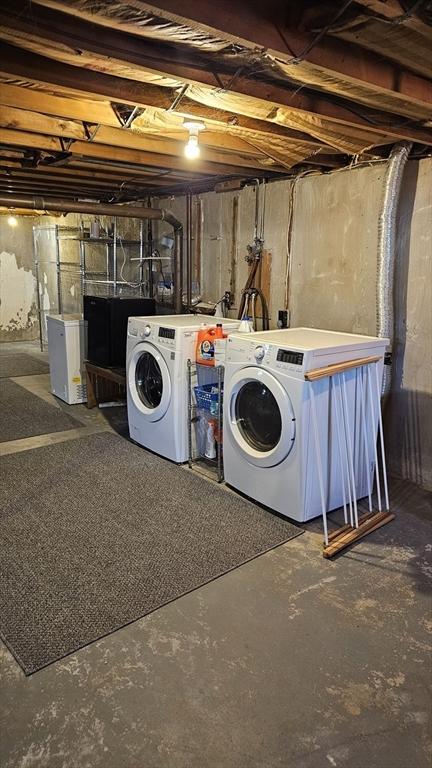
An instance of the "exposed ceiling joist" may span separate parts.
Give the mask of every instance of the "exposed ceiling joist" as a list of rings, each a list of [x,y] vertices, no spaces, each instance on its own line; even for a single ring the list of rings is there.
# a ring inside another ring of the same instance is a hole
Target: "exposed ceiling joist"
[[[164,155],[135,149],[131,149],[92,142],[75,141],[72,146],[72,157],[85,157],[97,159],[103,159],[115,162],[135,163],[147,167],[153,166],[161,170],[173,168],[187,173],[190,166],[183,158]],[[59,139],[49,135],[45,135],[24,130],[8,129],[0,129],[0,143],[12,146],[30,147],[58,152],[61,148]],[[258,175],[265,175],[267,171],[254,168],[245,169],[243,174],[239,173],[239,169],[226,164],[206,163],[199,160],[194,164],[194,170],[205,175],[245,175],[253,176],[254,173]]]
[[[83,123],[54,117],[37,112],[2,106],[0,113],[0,127],[33,132],[75,140],[86,141],[90,144],[100,144],[133,149],[159,156],[166,156],[161,164],[170,167],[183,170],[190,168],[190,163],[182,157],[183,147],[182,141],[175,140],[135,134],[128,130],[101,126],[98,131],[94,133],[94,125],[87,129]],[[249,169],[262,168],[263,164],[258,159],[256,149],[252,153],[250,147],[244,145],[244,156],[227,151],[216,151],[203,146],[202,158],[195,164],[211,174],[214,163],[214,173],[219,174],[218,165],[244,167]],[[270,170],[283,172],[283,168],[274,163]],[[221,136],[221,146],[225,137]]]
[[[145,104],[149,99],[149,91],[154,89],[149,85],[88,70],[79,70],[79,76],[75,67],[60,64],[53,67],[49,59],[22,51],[11,46],[3,46],[0,56],[0,71],[5,75],[36,79],[43,83],[72,88],[79,78],[80,87],[94,97],[100,97],[131,104]],[[388,131],[388,123],[381,128],[372,123],[367,123],[362,117],[363,129],[352,129],[358,131],[364,130],[364,145],[383,144],[406,138],[425,144],[432,144],[432,135],[431,131],[414,129],[409,126],[403,125]],[[254,103],[262,106],[260,117],[259,123],[267,122],[273,125],[279,118],[280,104],[273,102],[269,102],[264,99],[254,99]],[[237,116],[241,110],[249,117],[248,108],[249,100],[244,95],[240,95],[240,107],[237,99],[234,107],[224,99],[225,113],[231,111]],[[313,131],[314,121],[309,122],[309,113],[293,111],[300,120],[305,119],[304,128]],[[331,128],[339,131],[340,137],[346,133],[345,124],[338,121],[328,121]],[[286,92],[279,88],[276,95],[273,88],[269,88],[269,93],[288,100]],[[218,101],[216,89],[202,89],[204,97],[208,94]],[[299,128],[302,123],[297,121],[294,128]],[[211,109],[215,112],[215,106],[211,104]],[[293,128],[292,121],[287,127]],[[166,90],[160,87],[157,92]],[[160,98],[158,93],[154,100]],[[322,146],[322,140],[317,137]]]
[[[182,118],[198,117],[206,122],[207,128],[200,136],[200,144],[209,148],[226,149],[239,152],[246,151],[250,154],[262,155],[262,150],[252,150],[245,140],[250,136],[265,141],[275,138],[282,142],[298,141],[310,146],[311,152],[325,146],[300,132],[291,131],[260,121],[241,117],[233,119],[232,114],[210,109],[185,99],[177,111],[169,110],[175,98],[165,89],[152,86],[146,86],[146,104],[139,105],[144,111],[150,108],[162,117],[170,116],[182,122]],[[17,86],[0,82],[0,105],[36,111],[42,110],[44,114],[69,119],[76,119],[89,123],[111,127],[118,127],[119,123],[118,118],[109,101],[93,100],[85,92],[81,92],[81,99],[75,94],[72,99],[66,91],[60,96],[44,93],[34,88]],[[179,130],[174,137],[166,127],[163,132],[163,137],[179,139]],[[160,127],[148,133],[160,132]],[[186,139],[187,133],[186,129],[182,138]]]
[[[393,62],[378,55],[368,54],[360,48],[335,39],[317,40],[316,33],[304,31],[287,23],[290,10],[286,2],[279,0],[269,0],[265,6],[245,0],[237,0],[236,4],[228,0],[220,0],[216,4],[210,0],[185,0],[179,8],[178,0],[159,0],[153,3],[140,2],[135,8],[134,23],[117,14],[114,5],[107,0],[98,4],[59,0],[36,0],[36,4],[70,14],[74,18],[102,25],[111,30],[115,28],[148,39],[148,24],[139,24],[140,17],[147,13],[179,25],[182,33],[177,36],[186,49],[188,45],[188,29],[192,41],[198,30],[219,42],[230,43],[249,50],[256,56],[259,52],[288,64],[301,62],[309,68],[311,77],[323,71],[329,81],[328,86],[330,93],[337,80],[343,78],[354,87],[365,84],[411,99],[423,99],[426,87],[430,97],[430,83],[410,72],[403,73]],[[197,42],[196,51],[201,50]],[[174,30],[171,39],[175,41]],[[160,26],[163,35],[163,22]],[[292,73],[295,78],[295,65]]]
[[[98,27],[69,16],[33,6],[29,15],[27,3],[22,1],[17,5],[7,0],[5,12],[0,13],[0,30],[4,39],[25,49],[34,51],[75,66],[86,67],[80,74],[80,81],[88,69],[111,72],[118,76],[133,80],[145,79],[146,75],[162,78],[160,84],[172,86],[173,82],[201,84],[213,90],[217,84],[223,88],[229,87],[233,76],[217,70],[217,61],[203,63],[196,54],[188,59],[186,55],[180,56],[172,48],[149,41],[136,40],[133,36],[105,28],[103,35],[98,34]],[[304,113],[313,113],[333,122],[377,132],[385,131],[395,139],[405,138],[415,141],[423,141],[422,131],[408,124],[401,127],[395,119],[390,117],[379,126],[375,125],[376,111],[362,107],[363,115],[348,105],[323,96],[316,91],[306,91],[304,81],[300,90],[294,85],[271,83],[249,78],[239,74],[231,91]],[[109,63],[106,56],[107,49],[110,53]],[[430,114],[426,103],[426,115]]]

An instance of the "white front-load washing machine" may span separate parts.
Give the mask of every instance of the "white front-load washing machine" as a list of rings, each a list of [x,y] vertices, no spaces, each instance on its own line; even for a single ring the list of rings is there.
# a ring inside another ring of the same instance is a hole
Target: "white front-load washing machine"
[[[130,437],[136,442],[162,456],[179,463],[188,461],[187,420],[188,401],[187,359],[194,361],[197,333],[204,325],[214,327],[217,322],[222,322],[223,330],[227,333],[238,328],[240,321],[216,318],[212,316],[190,315],[169,315],[142,317],[130,317],[128,322],[126,374],[127,378],[127,405]]]
[[[234,488],[283,515],[298,521],[305,521],[321,514],[321,501],[315,448],[310,409],[310,382],[305,379],[305,372],[332,364],[372,356],[378,357],[379,382],[382,378],[383,358],[388,340],[371,337],[305,328],[293,328],[249,334],[232,333],[228,338],[225,363],[224,396],[224,472],[226,482]],[[324,467],[329,468],[324,481],[328,511],[343,505],[342,470],[337,443],[332,379],[324,378],[313,383],[319,427],[319,444]],[[358,428],[353,430],[353,452],[357,475],[356,495],[360,499],[367,494],[368,472],[372,478],[374,462],[367,463]],[[347,408],[357,426],[359,422],[359,368],[345,372]],[[369,457],[374,457],[378,413],[367,425]]]

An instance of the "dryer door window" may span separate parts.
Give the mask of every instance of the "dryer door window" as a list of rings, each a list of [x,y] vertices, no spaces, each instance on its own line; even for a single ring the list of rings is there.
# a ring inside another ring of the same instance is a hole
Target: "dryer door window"
[[[238,452],[249,462],[258,467],[269,467],[278,465],[288,456],[293,449],[295,441],[295,417],[293,407],[287,389],[271,372],[252,366],[243,368],[232,375],[225,387],[225,422],[229,437],[234,443]]]
[[[245,440],[254,449],[261,452],[268,452],[275,448],[280,440],[282,428],[282,421],[280,409],[276,400],[269,388],[263,382],[249,381],[239,389],[235,403],[235,416],[239,430]]]
[[[160,366],[154,355],[148,352],[143,352],[137,360],[135,372],[135,382],[138,395],[143,404],[148,408],[157,408],[161,402],[163,390],[163,380]]]

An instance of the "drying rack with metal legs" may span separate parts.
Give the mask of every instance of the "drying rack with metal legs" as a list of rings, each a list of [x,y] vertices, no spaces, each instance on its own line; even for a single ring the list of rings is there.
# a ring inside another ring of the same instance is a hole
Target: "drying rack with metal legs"
[[[223,376],[224,370],[222,365],[212,368],[200,366],[188,359],[187,364],[188,396],[188,463],[189,467],[199,471],[202,464],[216,471],[216,478],[218,483],[222,483],[224,478],[223,469],[223,425],[222,421],[223,405]],[[215,458],[209,458],[200,447],[200,442],[196,434],[194,439],[194,430],[197,431],[200,420],[211,418],[215,423],[214,433],[215,437],[216,454]],[[208,373],[213,380],[211,384],[205,384],[201,386],[200,377],[197,371],[201,368],[206,368]],[[208,472],[201,472],[209,477]],[[211,392],[214,388],[216,392]],[[197,403],[197,398],[201,399]]]
[[[309,371],[305,377],[309,382],[312,427],[323,521],[324,541],[323,556],[328,558],[394,519],[395,515],[390,512],[380,393],[380,380],[378,369],[381,357],[369,357]],[[335,416],[335,428],[340,471],[344,516],[344,525],[329,534],[327,522],[327,504],[324,480],[326,476],[320,439],[314,383],[325,378],[329,378],[329,389]],[[368,512],[359,516],[357,504],[360,468],[354,457],[354,435],[356,430],[366,469]],[[356,411],[348,408],[346,372],[351,369],[357,369],[359,402],[358,418],[355,424]],[[369,470],[371,463],[374,467],[377,503],[377,509],[373,510],[373,479]],[[376,436],[376,425],[378,429],[378,451]]]

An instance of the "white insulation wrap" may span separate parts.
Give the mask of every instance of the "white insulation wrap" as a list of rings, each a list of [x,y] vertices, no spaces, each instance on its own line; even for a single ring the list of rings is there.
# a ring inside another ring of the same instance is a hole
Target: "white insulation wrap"
[[[404,169],[412,145],[408,141],[395,145],[391,152],[384,180],[383,201],[378,223],[377,291],[377,336],[390,338],[390,352],[392,347],[394,332],[394,300],[393,296],[394,286],[395,258],[396,230],[396,219],[402,179]],[[391,385],[391,365],[385,365],[384,370],[382,390],[383,397],[389,393]]]

